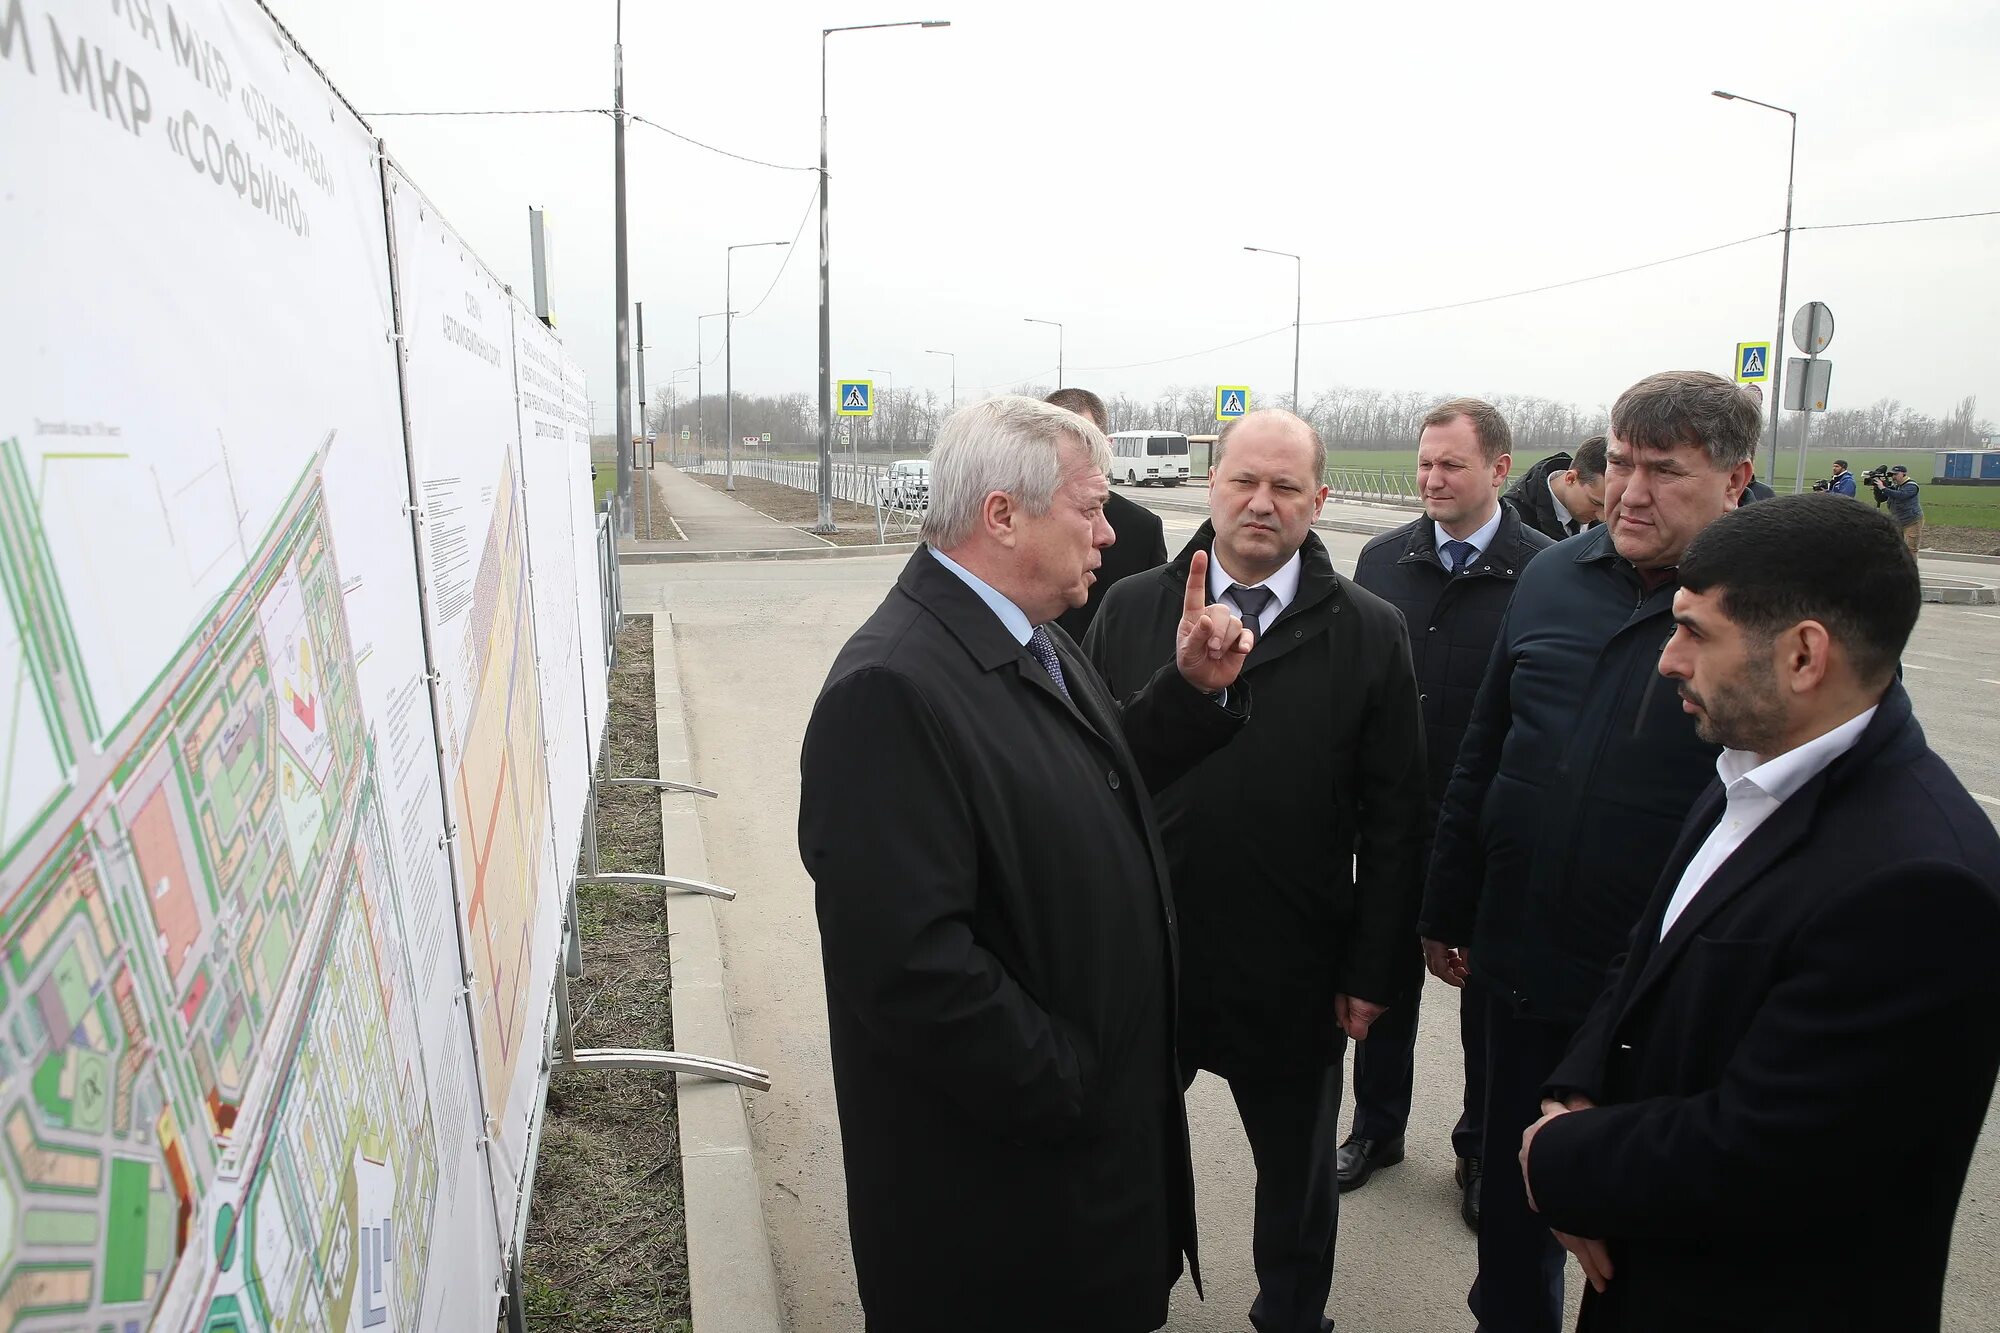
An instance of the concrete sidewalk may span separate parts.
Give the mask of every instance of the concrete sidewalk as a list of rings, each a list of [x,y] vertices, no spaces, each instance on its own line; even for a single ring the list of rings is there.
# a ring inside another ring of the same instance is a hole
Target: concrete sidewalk
[[[816,548],[830,545],[808,532],[779,522],[673,468],[661,467],[653,472],[674,519],[685,535],[686,541],[643,541],[621,542],[622,551],[738,551]]]

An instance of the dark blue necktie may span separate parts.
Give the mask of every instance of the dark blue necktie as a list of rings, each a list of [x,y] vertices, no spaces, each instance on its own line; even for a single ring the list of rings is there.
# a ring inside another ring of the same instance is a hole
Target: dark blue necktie
[[[1239,610],[1244,626],[1257,634],[1261,634],[1261,615],[1275,598],[1275,594],[1268,588],[1262,585],[1251,587],[1233,583],[1227,592]]]
[[[1461,572],[1476,555],[1476,549],[1472,543],[1460,540],[1447,540],[1442,548],[1447,557],[1447,567],[1450,573],[1455,575]]]
[[[1052,682],[1065,698],[1070,698],[1060,662],[1053,645],[1052,639],[1046,626],[1038,626],[1033,629],[1027,646],[1045,670]]]

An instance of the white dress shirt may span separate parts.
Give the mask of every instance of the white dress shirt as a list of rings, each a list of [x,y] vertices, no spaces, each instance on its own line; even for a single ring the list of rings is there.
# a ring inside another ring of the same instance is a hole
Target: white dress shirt
[[[1555,479],[1553,475],[1545,478],[1558,522],[1570,536],[1581,530],[1581,526],[1567,508],[1555,487]]]
[[[1852,719],[1810,741],[1761,764],[1751,752],[1726,749],[1717,758],[1717,774],[1725,786],[1726,802],[1723,814],[1687,866],[1664,913],[1659,934],[1662,939],[1713,875],[1792,794],[1853,746],[1876,711],[1873,706]]]
[[[961,580],[993,611],[1017,643],[1027,646],[1033,631],[1028,616],[1016,604],[965,568],[934,548],[927,548],[937,561]]]
[[[1212,550],[1208,573],[1210,603],[1220,601],[1233,584],[1241,583],[1246,587],[1262,586],[1274,595],[1258,618],[1258,624],[1250,627],[1260,636],[1296,597],[1301,579],[1302,564],[1301,555],[1296,551],[1288,562],[1260,584],[1246,583],[1231,576],[1225,568],[1218,552]]]
[[[1466,568],[1482,556],[1494,540],[1503,515],[1497,503],[1494,512],[1482,526],[1465,539],[1453,539],[1438,522],[1433,521],[1434,535],[1437,557],[1448,571],[1451,565],[1444,552],[1445,542],[1452,540],[1464,540],[1474,548],[1465,561]]]

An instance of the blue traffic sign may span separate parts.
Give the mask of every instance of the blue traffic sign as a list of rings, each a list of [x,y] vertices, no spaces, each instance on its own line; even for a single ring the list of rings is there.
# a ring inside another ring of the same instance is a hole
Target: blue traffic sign
[[[1768,341],[1736,344],[1736,365],[1735,378],[1738,383],[1761,383],[1770,379],[1770,361],[1771,345]]]
[[[850,417],[868,417],[874,415],[873,383],[869,380],[842,380],[837,382],[835,408],[836,415]]]

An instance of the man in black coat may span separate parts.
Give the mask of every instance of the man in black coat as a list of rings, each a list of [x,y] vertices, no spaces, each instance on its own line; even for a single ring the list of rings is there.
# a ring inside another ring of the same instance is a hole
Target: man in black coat
[[[1104,513],[1114,535],[1114,543],[1102,553],[1102,561],[1084,605],[1065,610],[1055,622],[1077,642],[1082,643],[1106,593],[1120,580],[1164,564],[1167,559],[1162,520],[1155,512],[1113,491],[1106,496]],[[1070,387],[1054,391],[1043,400],[1087,417],[1101,432],[1108,433],[1108,413],[1100,396],[1088,390]]]
[[[871,1333],[942,1330],[1151,1330],[1162,1324],[1183,1253],[1195,1259],[1191,1173],[1174,1046],[1174,919],[1164,856],[1147,794],[1238,734],[1249,711],[1249,687],[1235,683],[1251,641],[1227,606],[1203,606],[1203,569],[1191,574],[1169,657],[1121,709],[1069,638],[1048,623],[1083,597],[1110,533],[1102,515],[1109,447],[1094,426],[1057,407],[1011,396],[960,409],[939,433],[922,545],[878,609],[840,652],[814,710],[801,753],[800,854],[815,885],[858,1291]]]
[[[1562,1311],[1563,1252],[1529,1210],[1519,1170],[1502,1170],[1540,1107],[1540,1089],[1584,1017],[1673,848],[1682,820],[1712,773],[1716,746],[1701,740],[1655,669],[1668,632],[1677,565],[1696,533],[1735,507],[1748,478],[1760,422],[1754,405],[1724,379],[1691,370],[1652,375],[1621,394],[1611,413],[1605,525],[1565,541],[1533,560],[1519,581],[1482,683],[1437,826],[1423,909],[1426,965],[1445,980],[1471,973],[1488,992],[1488,1059],[1478,1277],[1468,1302],[1486,1333],[1557,1333]]]
[[[1604,502],[1606,439],[1600,435],[1585,440],[1573,455],[1559,451],[1529,467],[1503,498],[1529,527],[1558,542],[1600,522]]]
[[[1424,417],[1418,443],[1418,475],[1426,515],[1369,541],[1356,564],[1355,581],[1401,611],[1410,641],[1423,714],[1427,779],[1426,840],[1437,817],[1479,685],[1519,573],[1550,541],[1498,498],[1511,463],[1511,432],[1502,414],[1478,399],[1451,399]],[[1424,966],[1419,942],[1409,940],[1406,992],[1373,1027],[1355,1054],[1355,1116],[1350,1137],[1340,1148],[1339,1177],[1342,1190],[1360,1188],[1375,1170],[1402,1160],[1413,1089],[1413,1060]],[[1479,986],[1460,991],[1459,1024],[1464,1076],[1462,1113],[1452,1132],[1463,1219],[1477,1230],[1482,1188],[1481,1140],[1485,1093],[1485,1020]]]
[[[1210,519],[1173,564],[1113,589],[1085,645],[1116,697],[1139,693],[1173,659],[1184,588],[1206,559],[1209,596],[1232,604],[1261,634],[1242,671],[1258,706],[1240,738],[1156,794],[1181,922],[1180,1053],[1185,1079],[1204,1067],[1229,1081],[1257,1166],[1252,1256],[1260,1287],[1249,1317],[1260,1333],[1317,1333],[1326,1328],[1338,1211],[1335,1168],[1344,1041],[1361,1040],[1395,995],[1414,928],[1424,801],[1421,729],[1408,643],[1395,609],[1339,576],[1311,524],[1324,502],[1323,447],[1309,425],[1289,412],[1266,410],[1237,422],[1209,486]]]
[[[1543,1118],[1524,1135],[1520,1161],[1536,1207],[1582,1261],[1591,1282],[1579,1327],[1589,1333],[1678,1333],[1689,1328],[1786,1331],[1938,1329],[1955,1211],[2000,1065],[2000,842],[1989,819],[1926,741],[1895,671],[1920,607],[1918,571],[1888,519],[1836,496],[1790,496],[1751,506],[1708,527],[1683,559],[1673,635],[1660,662],[1705,738],[1726,747],[1630,940],[1630,951],[1548,1086]],[[1882,1172],[1829,1169],[1884,1133],[1894,1125],[1895,1164]]]

